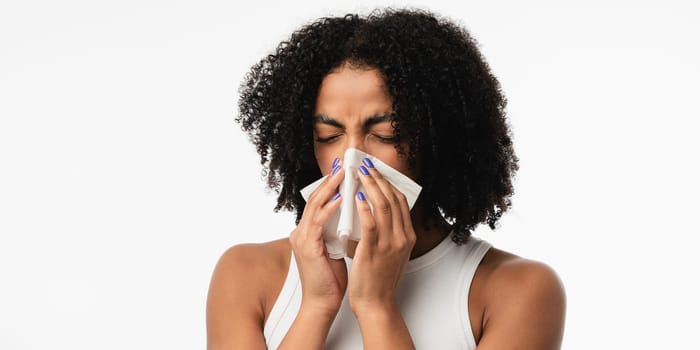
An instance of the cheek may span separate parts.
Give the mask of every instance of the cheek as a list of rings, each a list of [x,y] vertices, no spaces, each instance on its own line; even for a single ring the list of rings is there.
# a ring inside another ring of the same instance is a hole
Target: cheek
[[[385,147],[380,151],[372,154],[386,164],[391,167],[397,170],[403,174],[411,178],[415,181],[417,179],[414,175],[409,169],[407,158],[403,156],[399,156],[393,146],[389,147]]]
[[[316,160],[320,170],[323,175],[330,174],[332,170],[331,166],[336,157],[340,157],[327,147],[314,147],[314,151]]]

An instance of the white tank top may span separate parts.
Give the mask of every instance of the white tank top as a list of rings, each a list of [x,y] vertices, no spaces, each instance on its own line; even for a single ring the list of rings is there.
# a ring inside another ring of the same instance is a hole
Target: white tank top
[[[397,298],[400,309],[416,349],[476,349],[475,339],[472,333],[468,310],[468,296],[472,279],[481,260],[492,245],[472,236],[464,245],[457,245],[451,239],[451,235],[447,235],[445,239],[434,248],[425,254],[409,261],[399,289]],[[277,349],[289,329],[299,310],[301,301],[301,285],[295,260],[292,253],[289,271],[282,289],[264,326],[264,336],[268,349]],[[362,349],[362,339],[358,323],[349,306],[347,292],[340,309],[329,331],[324,349]],[[345,257],[349,272],[352,264],[352,259]]]

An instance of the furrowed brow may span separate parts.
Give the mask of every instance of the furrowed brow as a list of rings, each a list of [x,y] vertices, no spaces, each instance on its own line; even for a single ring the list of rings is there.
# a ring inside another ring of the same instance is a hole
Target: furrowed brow
[[[376,124],[382,123],[385,122],[391,122],[392,120],[392,116],[387,114],[383,114],[381,115],[377,115],[371,116],[363,121],[363,126],[364,128],[368,128]]]
[[[331,116],[324,115],[318,114],[320,115],[315,115],[313,118],[313,123],[314,125],[319,123],[328,125],[343,129],[345,129],[345,126],[337,120],[330,117]]]

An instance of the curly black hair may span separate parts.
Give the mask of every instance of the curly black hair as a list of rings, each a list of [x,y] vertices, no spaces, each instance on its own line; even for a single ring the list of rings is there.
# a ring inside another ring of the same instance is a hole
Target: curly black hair
[[[377,69],[383,76],[393,103],[394,126],[397,134],[396,148],[401,152],[400,142],[408,142],[408,162],[413,168],[419,163],[423,189],[421,195],[431,210],[438,210],[453,227],[453,240],[459,244],[464,243],[478,223],[487,223],[494,230],[503,212],[510,208],[513,189],[511,180],[518,168],[518,160],[513,149],[512,136],[505,113],[506,101],[499,84],[478,49],[477,43],[465,29],[425,9],[378,9],[363,17],[356,14],[321,18],[296,30],[287,41],[281,42],[274,52],[256,63],[246,76],[240,88],[239,115],[236,119],[256,147],[266,172],[268,186],[278,194],[275,211],[282,209],[296,211],[297,224],[301,218],[305,204],[299,190],[322,176],[314,156],[312,115],[322,79],[332,70],[344,64]]]

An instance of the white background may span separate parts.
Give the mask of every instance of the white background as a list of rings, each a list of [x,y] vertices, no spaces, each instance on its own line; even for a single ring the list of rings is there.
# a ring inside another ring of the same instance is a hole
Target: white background
[[[257,155],[234,121],[238,86],[248,69],[300,25],[321,16],[360,12],[387,2],[296,1],[272,4],[262,0],[243,6],[230,1],[1,1],[0,6],[0,349],[189,349],[205,347],[205,304],[210,276],[217,259],[229,246],[244,242],[262,242],[286,236],[294,226],[291,213],[273,214],[274,196],[265,190]],[[476,234],[503,249],[547,263],[557,270],[566,287],[569,302],[564,349],[698,349],[697,316],[700,312],[698,277],[698,151],[699,14],[692,3],[588,2],[565,5],[558,2],[485,2],[431,1],[429,8],[462,24],[475,36],[509,99],[508,111],[521,164],[513,207],[496,232],[481,228]]]

